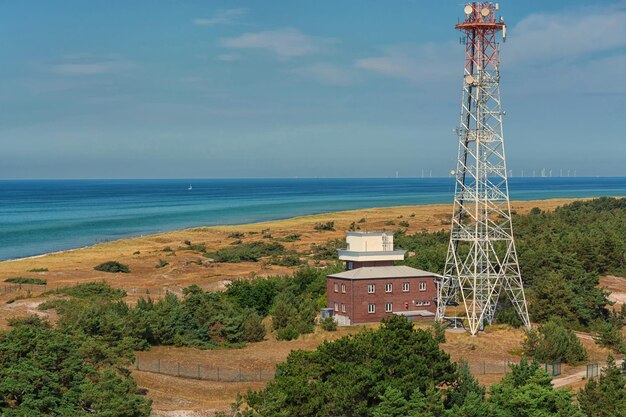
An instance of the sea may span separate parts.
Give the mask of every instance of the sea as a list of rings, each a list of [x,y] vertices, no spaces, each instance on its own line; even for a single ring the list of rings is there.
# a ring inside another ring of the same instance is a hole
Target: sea
[[[454,182],[452,178],[364,178],[358,179],[237,179],[91,180],[0,180],[0,260],[13,259],[80,247],[123,238],[198,226],[238,224],[281,219],[297,216],[361,208],[448,203],[453,202]],[[626,177],[579,178],[513,178],[509,180],[511,200],[526,200],[579,197],[626,196]]]

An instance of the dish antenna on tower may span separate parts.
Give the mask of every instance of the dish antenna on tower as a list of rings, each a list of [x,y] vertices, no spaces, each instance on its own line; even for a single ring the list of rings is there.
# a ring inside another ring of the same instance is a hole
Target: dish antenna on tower
[[[464,9],[464,11],[466,15],[470,15],[473,11],[473,10],[472,6],[468,5],[466,5]]]

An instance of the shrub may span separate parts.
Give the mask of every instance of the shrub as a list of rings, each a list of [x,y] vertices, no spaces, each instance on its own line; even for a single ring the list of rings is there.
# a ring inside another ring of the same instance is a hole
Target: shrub
[[[285,253],[285,247],[279,243],[274,242],[270,243],[262,242],[250,242],[231,247],[223,248],[212,254],[207,255],[219,262],[233,263],[244,262],[257,262],[260,258],[270,256],[280,255]]]
[[[299,241],[301,238],[301,234],[290,234],[286,236],[276,240],[280,240],[282,242],[292,242]]]
[[[385,225],[390,226],[397,224],[394,222],[396,221],[390,220],[386,222]]]
[[[432,332],[433,337],[436,342],[441,344],[446,342],[445,328],[440,321],[435,321],[432,325],[431,334]]]
[[[170,264],[169,263],[169,262],[165,260],[161,259],[160,259],[158,264],[154,267],[157,268],[162,268]]]
[[[314,226],[314,230],[319,231],[333,231],[335,230],[334,225],[334,221],[327,221],[329,222],[320,223],[316,223]]]
[[[163,248],[162,251],[165,252],[173,252],[173,249],[169,246],[167,246]]]
[[[54,293],[63,294],[80,299],[106,299],[113,300],[120,299],[126,296],[126,292],[122,289],[114,288],[110,286],[104,281],[98,282],[91,282],[77,285],[72,287],[56,290]]]
[[[356,223],[364,223],[366,222],[366,218],[362,218]]]
[[[237,239],[241,239],[244,238],[245,234],[241,232],[233,232],[229,234],[226,236],[229,238]]]
[[[587,354],[584,348],[574,333],[566,328],[560,319],[553,318],[535,330],[530,330],[525,341],[523,343],[523,349],[525,354],[539,361],[558,361],[573,364],[581,362],[587,358]]]
[[[406,228],[410,227],[410,223],[409,225],[408,221],[400,221],[399,224],[399,226],[404,227],[408,227]]]
[[[278,330],[277,329],[276,338],[279,340],[283,340],[287,341],[297,339],[300,335],[293,324],[288,324],[287,326]]]
[[[204,243],[194,244],[191,241],[187,240],[183,242],[187,245],[179,248],[181,250],[188,250],[200,252],[206,252],[206,246]]]
[[[360,228],[354,221],[350,224],[349,229],[349,231],[353,231],[360,230]]]
[[[266,334],[266,330],[264,324],[263,326],[262,317],[255,311],[253,310],[246,314],[243,324],[243,339],[247,342],[258,342],[263,340]]]
[[[311,245],[312,255],[313,259],[320,260],[334,260],[338,259],[338,255],[337,250],[346,246],[345,239],[333,239],[328,241],[324,244],[315,244]]]
[[[46,285],[47,281],[44,279],[33,278],[19,277],[12,277],[4,280],[5,282],[12,283],[23,284],[42,285]]]
[[[128,273],[129,269],[127,265],[122,264],[116,261],[109,261],[98,265],[94,267],[95,270],[104,272],[115,273]]]
[[[298,255],[284,255],[286,256],[274,257],[270,260],[270,264],[280,266],[292,267],[299,266],[303,264],[303,262]]]
[[[32,273],[43,272],[48,272],[48,268],[34,268],[27,271],[30,272],[34,272]]]
[[[337,329],[337,323],[333,317],[327,317],[325,318],[320,320],[320,325],[323,330],[328,331],[336,331]]]

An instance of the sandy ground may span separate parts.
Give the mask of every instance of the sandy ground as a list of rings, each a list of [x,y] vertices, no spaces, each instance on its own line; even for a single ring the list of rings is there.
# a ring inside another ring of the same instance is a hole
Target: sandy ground
[[[305,258],[312,245],[343,237],[352,222],[366,219],[366,223],[356,223],[364,230],[372,231],[405,229],[412,233],[424,230],[432,231],[445,229],[452,210],[450,205],[429,205],[366,209],[301,217],[271,222],[232,226],[202,227],[104,243],[89,247],[31,258],[0,262],[0,281],[15,276],[42,278],[48,281],[47,290],[83,282],[104,280],[128,291],[127,301],[131,303],[148,293],[157,297],[166,291],[178,293],[193,282],[208,290],[220,290],[232,279],[289,273],[292,268],[269,266],[263,262],[230,264],[213,263],[198,252],[180,249],[185,240],[205,244],[209,252],[229,245],[238,238],[228,236],[235,232],[244,233],[243,242],[263,240],[262,231],[276,239],[292,234],[301,234],[300,241],[284,244],[286,248],[296,250]],[[263,383],[227,383],[186,379],[138,371],[133,371],[140,386],[148,389],[148,396],[154,400],[154,415],[201,417],[227,408],[238,392],[262,388]],[[208,366],[253,369],[272,369],[294,349],[314,349],[325,340],[330,340],[361,330],[357,327],[331,333],[320,331],[291,342],[278,342],[268,335],[268,340],[238,349],[222,349],[207,351],[185,348],[157,347],[148,352],[138,352],[140,359],[149,360],[156,359]],[[474,338],[465,333],[447,332],[447,341],[442,347],[451,354],[452,360],[466,359],[481,382],[488,385],[499,380],[507,361],[518,361],[523,331],[493,325],[486,333]],[[26,290],[7,292],[0,284],[0,328],[7,328],[6,318],[44,313],[54,322],[54,312],[39,312],[36,307],[45,299],[36,296],[45,289],[33,288],[29,294]],[[523,215],[534,207],[550,210],[573,201],[565,199],[512,202],[512,209]],[[614,301],[626,302],[626,278],[604,277],[601,284],[614,293]],[[131,272],[127,274],[112,274],[95,271],[93,266],[109,260],[116,260],[130,266]],[[582,340],[595,360],[605,360],[607,352],[596,347],[592,340]],[[319,232],[313,228],[316,223],[335,221],[335,231]],[[163,268],[154,268],[161,258],[170,264]],[[35,268],[47,268],[48,272],[28,272]],[[398,226],[399,221],[408,221],[409,228]],[[564,374],[578,372],[563,367]],[[174,252],[162,251],[169,246]],[[386,225],[391,220],[396,225]]]

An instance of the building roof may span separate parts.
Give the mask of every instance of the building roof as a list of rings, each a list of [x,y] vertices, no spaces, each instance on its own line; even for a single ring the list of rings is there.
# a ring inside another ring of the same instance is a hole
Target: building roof
[[[327,276],[333,278],[354,279],[371,279],[394,278],[430,277],[437,277],[438,275],[433,273],[406,266],[378,266],[374,267],[363,267],[342,272]]]
[[[399,315],[410,317],[416,316],[429,317],[435,316],[435,313],[425,310],[414,310],[410,311],[397,311],[392,314]]]
[[[356,231],[347,231],[345,236],[381,236],[385,235],[390,236],[394,236],[394,232],[376,232]]]

